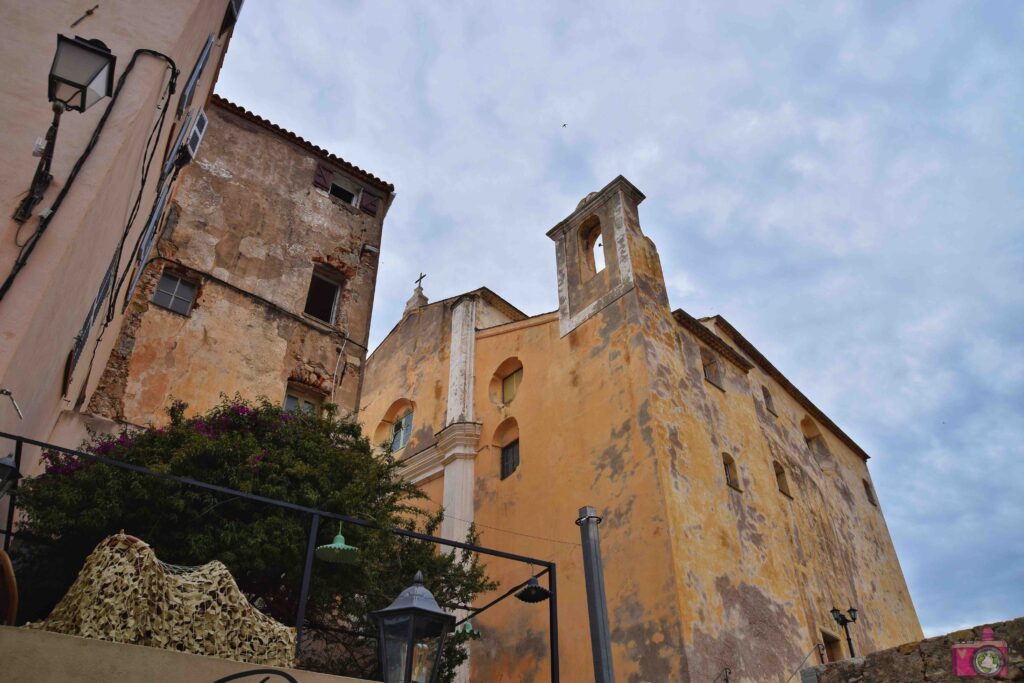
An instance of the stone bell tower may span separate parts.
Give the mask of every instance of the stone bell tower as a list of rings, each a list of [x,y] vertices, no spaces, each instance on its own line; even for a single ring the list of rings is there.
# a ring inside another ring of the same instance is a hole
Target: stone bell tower
[[[560,336],[565,336],[614,301],[633,289],[635,282],[633,263],[635,243],[628,237],[632,225],[638,230],[637,207],[646,197],[633,184],[620,175],[599,191],[590,193],[578,205],[575,211],[546,234],[556,243],[560,328]]]

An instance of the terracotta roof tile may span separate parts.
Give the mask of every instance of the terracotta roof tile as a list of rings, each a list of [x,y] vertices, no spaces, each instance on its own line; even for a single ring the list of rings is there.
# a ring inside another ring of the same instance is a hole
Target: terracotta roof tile
[[[320,157],[329,163],[339,167],[347,172],[379,189],[390,193],[394,191],[394,186],[387,182],[299,136],[256,114],[214,93],[210,98],[210,102],[246,120],[256,124],[302,147],[308,151]]]

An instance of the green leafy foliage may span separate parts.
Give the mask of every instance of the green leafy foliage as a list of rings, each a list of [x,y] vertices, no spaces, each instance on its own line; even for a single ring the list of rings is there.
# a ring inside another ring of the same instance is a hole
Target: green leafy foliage
[[[82,446],[85,451],[167,473],[303,506],[375,521],[376,529],[350,525],[342,529],[348,543],[360,549],[358,563],[349,566],[314,561],[301,660],[302,667],[363,678],[378,677],[374,628],[368,614],[389,604],[421,569],[439,604],[453,612],[456,605],[469,605],[477,594],[496,588],[474,555],[444,552],[431,544],[389,533],[391,526],[436,533],[442,517],[426,513],[417,505],[424,497],[416,486],[398,478],[391,454],[376,454],[356,423],[337,419],[332,411],[320,416],[286,412],[265,400],[251,403],[236,397],[197,417],[185,418],[185,404],[173,404],[168,426],[94,437]],[[28,517],[19,529],[25,540],[17,544],[16,564],[24,598],[22,620],[43,618],[70,585],[86,557],[101,539],[122,529],[150,544],[163,562],[189,566],[220,559],[255,606],[283,623],[294,624],[311,519],[309,515],[52,452],[44,454],[46,473],[21,485],[17,504]],[[460,630],[448,641],[441,680],[450,681],[472,636]],[[319,530],[317,544],[330,543],[338,527],[325,519]]]

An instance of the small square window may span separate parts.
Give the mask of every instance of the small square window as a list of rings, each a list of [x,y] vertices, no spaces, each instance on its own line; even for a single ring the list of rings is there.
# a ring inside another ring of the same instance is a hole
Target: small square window
[[[356,196],[354,192],[336,183],[332,183],[330,190],[330,194],[335,197],[350,205],[353,204]]]
[[[502,403],[507,404],[513,400],[521,383],[523,373],[523,369],[519,368],[511,374],[506,377],[502,380]]]
[[[188,315],[194,302],[197,285],[184,279],[177,275],[165,272],[162,275],[152,300],[157,305],[183,315]]]
[[[501,479],[508,478],[518,468],[520,460],[519,440],[517,439],[501,448]]]
[[[339,284],[314,272],[310,283],[304,310],[305,313],[329,324],[334,324],[337,302],[340,289]]]
[[[774,416],[778,416],[778,415],[774,406],[773,398],[769,390],[766,386],[762,386],[762,391],[765,407],[768,412]]]

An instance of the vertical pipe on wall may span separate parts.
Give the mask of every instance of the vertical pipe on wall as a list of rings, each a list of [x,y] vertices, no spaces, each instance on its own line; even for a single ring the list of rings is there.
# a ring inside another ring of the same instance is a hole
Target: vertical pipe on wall
[[[581,507],[576,523],[580,528],[584,565],[595,683],[614,683],[614,677],[610,645],[610,631],[607,614],[607,603],[605,591],[598,527],[602,520],[592,506]]]

